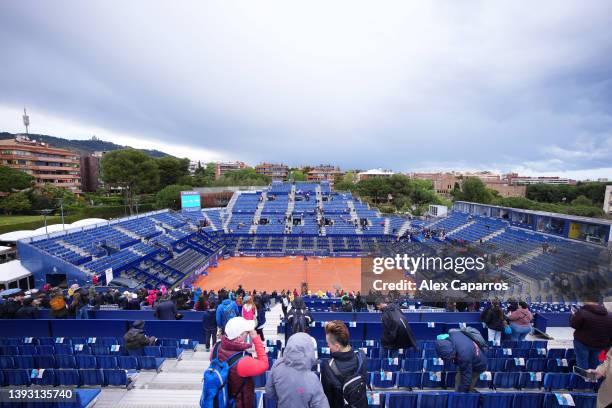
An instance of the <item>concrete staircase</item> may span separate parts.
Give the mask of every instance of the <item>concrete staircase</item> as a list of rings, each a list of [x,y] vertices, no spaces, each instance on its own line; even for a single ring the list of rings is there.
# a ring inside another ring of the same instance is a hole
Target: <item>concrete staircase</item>
[[[485,242],[490,240],[500,235],[505,232],[506,229],[504,228],[500,228],[502,229],[497,230],[492,233],[489,234],[482,238],[482,241]]]
[[[82,249],[74,245],[69,243],[62,240],[58,240],[57,243],[65,248],[77,253],[80,255],[85,256],[89,256],[90,254],[86,252]]]
[[[251,233],[255,233],[264,207],[267,200],[267,193],[264,191],[262,194],[262,199],[258,204],[255,212],[253,218],[253,223],[250,227],[249,232]]]
[[[357,225],[356,229],[356,233],[359,234],[363,234],[363,231],[360,223],[359,222],[359,218],[355,209],[353,200],[347,200],[347,205],[349,209],[351,217],[351,221],[352,221],[354,225]]]
[[[222,227],[223,227],[224,232],[228,232],[228,230],[229,224],[231,220],[233,207],[235,204],[238,198],[241,193],[240,191],[236,191],[232,196],[225,209],[224,213],[226,218],[225,219]]]
[[[384,226],[384,234],[387,235],[389,234],[390,228],[390,220],[387,216],[385,219]]]
[[[292,223],[292,216],[293,210],[295,207],[295,185],[292,186],[292,191],[289,195],[288,200],[288,205],[287,210],[285,214],[286,219],[285,224],[285,230],[290,233],[292,229],[293,224]]]
[[[123,227],[116,225],[114,225],[113,228],[118,231],[135,239],[141,240],[141,237],[135,233]]]
[[[399,230],[397,236],[401,236],[407,232],[411,225],[411,221],[410,220],[406,220],[402,225]]]
[[[218,229],[217,227],[212,221],[206,212],[202,212],[203,216],[207,222],[208,225],[211,226],[211,227],[213,231],[217,231]]]
[[[476,223],[476,221],[469,221],[469,222],[458,227],[452,230],[445,235],[450,236],[456,233]]]

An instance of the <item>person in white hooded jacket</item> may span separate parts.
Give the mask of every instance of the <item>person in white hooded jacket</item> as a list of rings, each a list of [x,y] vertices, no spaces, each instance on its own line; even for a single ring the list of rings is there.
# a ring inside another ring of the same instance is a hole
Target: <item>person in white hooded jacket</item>
[[[317,375],[311,369],[316,362],[316,349],[312,337],[305,333],[296,333],[290,337],[283,352],[283,356],[275,362],[269,374],[266,386],[266,395],[277,400],[277,407],[282,408],[297,408],[301,407],[320,408],[329,408],[329,404]]]

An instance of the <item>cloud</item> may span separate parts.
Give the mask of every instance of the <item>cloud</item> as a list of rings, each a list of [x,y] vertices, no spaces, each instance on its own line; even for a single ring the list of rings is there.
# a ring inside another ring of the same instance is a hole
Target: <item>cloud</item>
[[[612,161],[610,144],[612,89],[612,35],[612,5],[608,2],[539,2],[526,7],[520,3],[455,2],[387,2],[379,5],[363,1],[311,2],[300,4],[277,1],[261,3],[242,1],[229,3],[199,2],[132,1],[115,8],[102,1],[83,2],[59,0],[52,4],[36,2],[5,2],[0,5],[0,47],[4,55],[0,80],[1,128],[17,130],[6,114],[27,105],[32,114],[32,131],[50,133],[43,117],[66,125],[54,127],[58,136],[66,132],[88,138],[93,127],[101,138],[113,137],[170,147],[198,160],[194,155],[243,160],[252,164],[265,160],[297,164],[335,163],[345,168],[385,167],[403,172],[426,167],[431,163],[468,163],[469,167],[508,170],[520,167],[554,171],[601,169]]]

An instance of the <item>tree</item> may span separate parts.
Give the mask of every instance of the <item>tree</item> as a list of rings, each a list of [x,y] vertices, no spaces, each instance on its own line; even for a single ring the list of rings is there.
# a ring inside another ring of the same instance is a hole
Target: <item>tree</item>
[[[233,171],[225,173],[220,179],[215,181],[214,185],[217,186],[263,186],[268,184],[272,181],[269,177],[259,174],[252,167]]]
[[[203,166],[199,167],[194,174],[193,181],[193,185],[202,187],[209,186],[213,184],[215,180],[215,175],[216,165],[214,162],[210,162]]]
[[[31,191],[30,196],[31,205],[33,210],[53,209],[55,210],[60,207],[60,202],[63,204],[64,208],[74,206],[77,204],[77,196],[68,190],[46,182],[45,184]]]
[[[18,213],[23,212],[30,210],[31,206],[30,200],[27,195],[23,192],[15,192],[0,201],[0,207],[6,214],[10,215],[16,212]]]
[[[360,195],[370,197],[374,203],[380,203],[383,199],[386,200],[389,193],[391,193],[391,189],[386,181],[380,178],[368,178],[360,181],[357,185],[357,190]]]
[[[190,162],[188,158],[180,159],[170,156],[169,156],[156,159],[159,173],[159,187],[162,188],[172,184],[176,184],[180,179],[189,175],[189,166]]]
[[[3,166],[0,166],[0,192],[9,192],[19,190],[23,190],[32,187],[34,181],[34,177],[22,171]]]
[[[289,179],[295,181],[307,181],[307,177],[305,173],[299,170],[295,169],[296,170],[292,170],[289,175]]]
[[[176,210],[180,209],[180,191],[188,191],[192,190],[192,187],[188,185],[170,185],[165,187],[156,194],[156,204],[157,208],[161,209],[166,208],[171,208]]]
[[[108,184],[123,188],[126,203],[132,213],[135,194],[154,192],[159,183],[159,172],[156,160],[147,155],[141,151],[133,149],[126,149],[124,150],[118,150],[107,153],[102,159],[101,164],[101,176],[103,181]]]
[[[476,177],[467,177],[463,182],[462,188],[462,192],[463,200],[472,202],[485,203],[490,203],[493,198],[491,192],[487,188],[483,181]]]
[[[583,195],[578,196],[578,197],[571,201],[571,204],[574,206],[592,206],[593,204],[594,203],[590,199]]]

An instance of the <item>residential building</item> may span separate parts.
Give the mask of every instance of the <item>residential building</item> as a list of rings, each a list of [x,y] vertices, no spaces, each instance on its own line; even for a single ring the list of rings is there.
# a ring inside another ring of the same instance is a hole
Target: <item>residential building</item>
[[[576,180],[555,176],[520,176],[516,173],[508,173],[503,177],[507,182],[508,184],[515,185],[547,184],[557,184],[574,185],[576,184]]]
[[[604,199],[603,209],[604,213],[608,215],[612,215],[612,185],[607,185],[605,190]]]
[[[217,162],[215,165],[215,179],[217,180],[225,174],[229,172],[244,169],[248,167],[244,162],[236,161],[232,162]]]
[[[273,163],[264,163],[259,164],[255,167],[256,173],[264,175],[270,177],[274,181],[283,181],[287,180],[289,171],[289,167],[287,165],[280,163],[277,164]]]
[[[357,175],[358,181],[359,181],[372,178],[386,178],[390,177],[395,174],[395,173],[389,170],[377,169],[371,169],[366,171],[360,172]]]
[[[307,177],[308,181],[318,182],[323,181],[328,181],[332,187],[336,177],[339,177],[343,175],[339,167],[330,165],[320,165],[315,167],[308,172]]]

